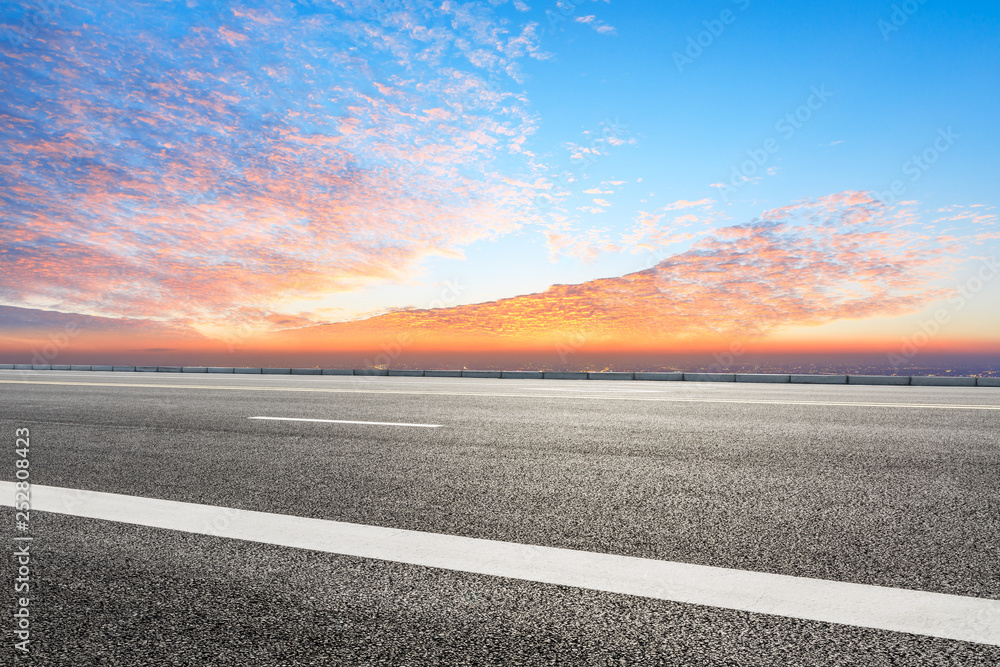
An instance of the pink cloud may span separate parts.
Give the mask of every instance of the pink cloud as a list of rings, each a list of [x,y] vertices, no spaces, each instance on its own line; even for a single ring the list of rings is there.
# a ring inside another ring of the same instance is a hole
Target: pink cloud
[[[511,34],[493,15],[457,5],[441,9],[456,18],[449,30],[415,32],[407,28],[407,11],[386,14],[376,26],[362,9],[345,2],[346,19],[320,15],[291,23],[273,13],[237,9],[220,29],[194,25],[175,42],[158,43],[149,35],[140,48],[118,35],[55,40],[20,72],[28,106],[46,98],[45,109],[25,107],[19,117],[0,116],[8,159],[0,165],[8,198],[0,203],[6,260],[0,268],[0,296],[8,303],[47,303],[65,310],[119,317],[152,317],[223,325],[259,317],[262,327],[271,324],[269,313],[288,300],[319,297],[378,283],[410,280],[430,256],[460,257],[464,246],[532,224],[531,189],[507,182],[494,165],[499,156],[518,150],[537,123],[504,72],[521,57],[541,57],[531,29]],[[493,73],[430,63],[424,71],[412,62],[435,40],[498,51]],[[331,30],[392,52],[405,66],[390,60],[377,70],[348,49],[303,54],[302,46]],[[51,77],[32,74],[45,61],[57,75],[56,95],[42,89]]]
[[[733,340],[762,339],[786,326],[816,325],[839,320],[891,316],[913,312],[948,294],[934,282],[948,275],[950,259],[958,248],[920,242],[912,232],[897,228],[898,213],[875,206],[870,198],[848,194],[771,210],[752,223],[719,229],[684,251],[640,272],[573,285],[556,285],[543,292],[486,303],[431,310],[405,310],[365,320],[301,330],[292,338],[302,344],[321,345],[323,340],[358,341],[387,338],[402,330],[430,345],[542,347],[581,331],[592,344],[623,348],[661,345],[675,350]],[[561,251],[588,247],[575,235],[549,231],[549,244]],[[857,219],[867,217],[870,226],[859,229]]]

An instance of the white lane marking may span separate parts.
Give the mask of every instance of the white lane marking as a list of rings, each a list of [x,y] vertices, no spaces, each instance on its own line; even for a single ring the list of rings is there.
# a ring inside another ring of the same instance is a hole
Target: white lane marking
[[[487,397],[549,398],[571,400],[606,400],[740,404],[860,407],[880,407],[926,409],[944,409],[1000,411],[1000,405],[982,404],[934,404],[853,402],[769,400],[763,399],[744,399],[659,397],[643,397],[628,395],[612,395],[608,391],[599,396],[580,395],[566,396],[555,394],[531,394],[504,392],[469,392],[398,390],[344,389],[320,387],[285,387],[257,386],[135,383],[44,381],[0,380],[0,384],[15,384],[157,388],[250,391],[272,391],[295,392],[425,395]]]
[[[298,418],[255,416],[248,419],[265,420],[289,421],[349,424],[377,425],[434,428],[440,427],[443,425],[431,424],[407,423],[381,422],[369,421],[338,420],[326,419]]]
[[[65,488],[31,485],[31,510],[76,516],[402,563],[759,613],[995,645],[1000,645],[1000,600],[970,597],[773,574],[414,531]],[[14,506],[15,483],[0,481],[0,495],[5,505]]]

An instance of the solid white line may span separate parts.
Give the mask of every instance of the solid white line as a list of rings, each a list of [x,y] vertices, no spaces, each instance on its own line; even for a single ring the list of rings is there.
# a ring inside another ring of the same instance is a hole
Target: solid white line
[[[31,485],[31,509],[324,552],[695,604],[995,645],[1000,645],[1000,600],[987,599],[722,568],[372,526],[98,492]],[[15,483],[0,481],[0,494],[5,505],[14,505]]]
[[[433,395],[446,396],[544,398],[571,400],[603,400],[743,404],[791,406],[879,407],[925,409],[977,410],[1000,411],[1000,405],[990,404],[940,404],[849,402],[790,400],[704,398],[698,397],[643,397],[628,395],[612,395],[608,392],[595,391],[603,395],[591,395],[567,396],[556,394],[521,393],[485,391],[477,392],[395,390],[345,389],[322,387],[276,387],[270,386],[173,384],[44,381],[7,380],[0,379],[0,384],[17,384],[154,388],[250,391],[308,392],[321,393],[352,393],[398,395]],[[530,390],[535,387],[529,387],[522,390]]]
[[[405,423],[363,421],[323,419],[299,418],[273,417],[261,416],[254,416],[249,419],[264,420],[289,421],[350,424],[378,425],[435,428],[441,427],[443,425],[431,424]]]

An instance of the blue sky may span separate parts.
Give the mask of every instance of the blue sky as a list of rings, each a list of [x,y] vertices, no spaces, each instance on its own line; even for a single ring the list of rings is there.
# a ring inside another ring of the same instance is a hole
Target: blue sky
[[[539,46],[552,57],[525,63],[523,89],[539,122],[530,144],[548,173],[568,171],[580,180],[573,184],[570,211],[594,198],[581,193],[606,180],[628,183],[601,197],[612,205],[599,215],[574,211],[577,230],[606,229],[605,237],[627,230],[639,210],[651,211],[678,200],[716,199],[716,211],[734,224],[749,221],[767,209],[850,189],[887,193],[895,180],[906,185],[898,200],[916,200],[927,212],[957,204],[996,207],[996,160],[1000,139],[993,116],[1000,107],[1000,88],[996,84],[1000,54],[1000,17],[996,3],[922,3],[901,22],[894,3],[621,3],[589,2],[531,4],[531,12],[521,13],[504,4],[503,16],[540,22]],[[552,282],[574,282],[646,267],[649,258],[629,251],[603,253],[587,262],[563,255],[555,265],[544,266],[550,249],[537,242],[537,230],[496,244],[484,242],[466,251],[485,278],[466,293],[470,301],[499,297],[509,281],[510,256],[534,258],[540,268],[520,275],[517,289],[532,292]],[[563,145],[584,142],[583,132],[597,132],[608,122],[618,122],[634,144],[617,147],[585,169],[569,159]],[[712,184],[730,180],[733,169],[772,138],[780,146],[758,172],[759,181],[737,188],[726,203]],[[808,101],[814,87],[829,91],[832,96],[789,136],[788,125],[776,125]],[[958,137],[927,170],[911,164],[911,158],[933,147],[941,129]],[[434,275],[469,275],[453,262],[439,261]],[[597,22],[615,29],[601,34],[590,26]],[[591,14],[598,18],[589,24],[576,21]],[[688,40],[706,42],[699,53]]]
[[[5,4],[0,32],[3,91],[0,162],[7,270],[0,277],[0,305],[112,318],[144,318],[213,335],[239,325],[257,330],[352,320],[404,308],[454,307],[542,293],[559,283],[606,293],[592,281],[684,265],[690,283],[736,295],[744,284],[773,284],[774,255],[812,275],[811,307],[791,309],[766,329],[794,340],[803,327],[891,336],[906,331],[997,251],[997,130],[1000,9],[996,3],[762,3],[749,0],[690,3],[381,0],[346,2],[54,2]],[[958,319],[954,334],[969,340],[1000,328],[1000,290],[989,288]],[[747,317],[797,288],[783,283],[741,307]],[[653,302],[635,293],[636,312],[655,319]],[[773,254],[755,266],[746,239]],[[861,253],[882,263],[860,269],[846,262]],[[739,272],[710,271],[707,258]],[[555,298],[549,317],[558,324],[562,307]],[[844,309],[849,294],[867,305]]]

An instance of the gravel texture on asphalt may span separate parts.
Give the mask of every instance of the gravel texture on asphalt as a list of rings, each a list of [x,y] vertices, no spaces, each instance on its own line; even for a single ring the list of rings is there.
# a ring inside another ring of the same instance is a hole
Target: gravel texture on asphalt
[[[945,640],[741,612],[312,552],[52,514],[37,514],[34,562],[38,573],[35,592],[32,657],[16,664],[53,666],[102,665],[138,666],[435,665],[748,665],[991,666],[1000,663],[1000,648]],[[11,520],[12,510],[4,507],[1,520]]]
[[[32,429],[31,478],[34,483],[557,547],[1000,599],[1000,411],[702,401],[698,399],[997,405],[1000,393],[989,388],[849,387],[632,383],[641,390],[624,393],[617,382],[571,394],[556,381],[365,378],[340,385],[323,378],[227,377],[224,385],[256,387],[264,391],[227,391],[217,378],[182,378],[205,389],[0,383],[1,424]],[[38,633],[52,664],[999,664],[996,648],[328,555],[47,514],[32,516],[41,577]],[[443,424],[439,429],[249,420],[250,415]],[[362,388],[357,394],[266,389],[340,387]],[[638,400],[658,397],[689,399],[684,402]],[[271,656],[253,663],[251,651]],[[0,477],[13,481],[12,465]]]

